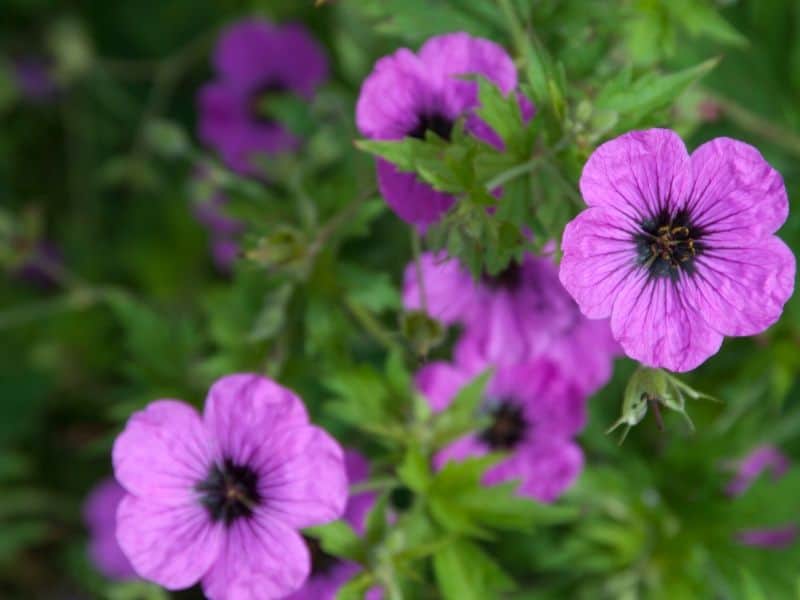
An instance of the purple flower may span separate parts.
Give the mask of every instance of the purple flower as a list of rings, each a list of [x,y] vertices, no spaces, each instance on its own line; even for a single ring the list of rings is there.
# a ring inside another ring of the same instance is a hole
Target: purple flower
[[[773,446],[765,445],[759,447],[752,451],[736,464],[736,475],[727,486],[726,491],[730,496],[736,496],[745,492],[764,471],[769,471],[773,479],[776,480],[783,476],[790,466],[789,458]]]
[[[43,104],[54,101],[58,91],[58,86],[53,76],[50,63],[43,57],[29,55],[17,58],[13,62],[14,73],[18,87],[23,96],[32,103]]]
[[[201,580],[206,595],[213,600],[280,598],[300,588],[311,568],[308,549],[297,529],[325,523],[341,516],[348,496],[342,449],[326,432],[310,424],[303,402],[287,389],[266,378],[250,374],[236,374],[219,379],[210,389],[202,418],[191,406],[176,400],[159,400],[133,415],[114,444],[113,457],[116,478],[127,491],[117,514],[117,536],[121,547],[139,575],[172,590],[188,587]]]
[[[736,539],[741,543],[745,545],[777,549],[784,548],[793,545],[796,541],[800,532],[800,528],[794,524],[789,525],[767,528],[747,529],[740,532],[736,535]]]
[[[109,477],[94,487],[86,499],[84,506],[84,520],[90,532],[90,538],[88,550],[90,559],[99,572],[111,579],[118,580],[136,578],[136,573],[119,546],[116,536],[116,516],[118,505],[125,495],[125,491],[116,481],[113,477]]]
[[[489,418],[489,424],[482,430],[457,440],[436,455],[435,462],[439,468],[448,461],[484,455],[491,451],[507,451],[509,456],[487,471],[484,481],[487,485],[513,480],[521,481],[517,492],[544,502],[553,501],[572,484],[582,469],[583,463],[582,451],[571,439],[585,424],[585,397],[574,384],[562,376],[552,363],[541,360],[524,365],[497,368],[487,387],[483,410]],[[446,408],[459,390],[488,365],[477,360],[469,364],[430,363],[420,370],[416,378],[417,387],[426,397],[434,411],[440,411]]]
[[[648,366],[684,372],[693,369],[719,350],[724,335],[755,335],[776,322],[794,288],[795,258],[787,246],[773,234],[787,218],[789,204],[780,174],[769,166],[754,147],[728,138],[718,138],[700,146],[690,157],[678,135],[668,130],[656,129],[628,133],[600,146],[585,165],[580,183],[582,194],[589,208],[567,225],[564,234],[560,279],[589,318],[611,318],[611,331],[629,356]]]
[[[202,88],[198,97],[200,117],[199,134],[204,142],[217,149],[228,166],[240,173],[257,176],[263,174],[257,163],[258,157],[293,149],[299,141],[280,124],[260,112],[259,103],[270,94],[291,93],[309,101],[313,98],[316,88],[327,78],[327,63],[323,50],[301,25],[275,25],[261,19],[254,18],[241,21],[230,26],[222,33],[213,57],[213,63],[218,78]]]
[[[331,555],[324,551],[316,538],[305,536],[311,557],[311,574],[301,589],[289,596],[286,600],[333,600],[340,587],[361,571],[361,567],[357,564]],[[365,492],[350,496],[343,517],[357,532],[364,533],[365,516],[376,500],[373,492]],[[369,466],[365,458],[357,452],[348,449],[345,453],[345,462],[347,477],[350,485],[365,481],[368,475]]]
[[[769,471],[773,481],[777,481],[788,471],[790,464],[789,458],[774,446],[765,445],[756,448],[735,464],[736,472],[735,476],[727,486],[726,491],[730,496],[738,496],[744,493],[764,471]],[[745,545],[767,548],[783,548],[793,544],[796,540],[800,531],[797,524],[792,523],[783,525],[742,530],[736,534],[736,540]]]
[[[470,353],[479,353],[488,363],[509,366],[545,357],[554,362],[587,393],[592,393],[609,380],[618,346],[611,336],[607,321],[590,320],[582,316],[577,306],[558,280],[557,268],[551,259],[527,254],[521,264],[511,263],[506,270],[495,276],[484,275],[477,282],[460,263],[443,253],[433,254],[428,253],[421,256],[422,287],[419,283],[416,266],[412,263],[406,267],[403,294],[404,305],[408,310],[421,308],[421,290],[425,290],[426,306],[431,316],[448,324],[462,324],[465,328],[465,334],[456,351],[457,355],[465,345]]]
[[[517,87],[517,74],[513,61],[502,47],[488,40],[473,37],[465,33],[453,33],[430,38],[416,54],[405,48],[379,60],[363,83],[356,109],[357,126],[365,137],[381,140],[396,140],[408,137],[423,139],[428,129],[445,139],[449,139],[454,122],[460,117],[467,116],[467,128],[476,136],[499,147],[500,141],[494,133],[471,112],[478,104],[478,83],[460,78],[465,74],[483,75],[507,94]],[[390,163],[379,159],[377,166],[379,188],[386,201],[398,216],[405,221],[424,227],[437,221],[456,201],[452,196],[438,192],[409,173],[401,173]],[[532,104],[522,100],[523,112],[532,113]]]

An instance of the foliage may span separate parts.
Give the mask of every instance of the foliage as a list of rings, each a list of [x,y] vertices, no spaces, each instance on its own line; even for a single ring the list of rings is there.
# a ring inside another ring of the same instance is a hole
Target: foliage
[[[6,0],[0,31],[0,264],[6,272],[0,302],[0,597],[168,598],[171,593],[141,582],[111,583],[94,572],[86,557],[80,505],[92,484],[110,473],[109,452],[113,438],[132,411],[159,397],[179,397],[200,406],[211,381],[231,371],[261,371],[299,392],[316,422],[371,458],[369,488],[378,494],[362,537],[340,521],[314,530],[326,551],[362,563],[365,569],[338,592],[338,600],[353,600],[379,584],[390,598],[732,598],[790,598],[800,583],[800,545],[779,551],[743,546],[734,539],[741,530],[798,521],[798,467],[779,480],[763,476],[740,498],[724,494],[731,463],[759,444],[774,443],[795,459],[800,455],[800,299],[790,301],[779,324],[755,339],[728,340],[721,353],[672,390],[696,426],[692,433],[681,416],[665,412],[665,431],[642,413],[622,447],[604,432],[617,418],[634,365],[619,359],[612,382],[591,400],[589,424],[580,439],[587,463],[577,486],[553,506],[517,497],[513,484],[484,487],[482,476],[500,455],[431,469],[431,457],[445,444],[481,426],[478,407],[488,372],[465,387],[446,411],[433,413],[413,386],[413,371],[426,360],[449,356],[454,334],[420,313],[401,312],[402,269],[419,251],[419,241],[390,212],[376,190],[373,156],[380,156],[461,201],[424,238],[426,249],[444,248],[478,275],[498,273],[527,250],[544,251],[583,205],[577,186],[582,164],[599,143],[633,128],[668,126],[682,132],[691,146],[725,134],[757,145],[785,179],[790,198],[800,198],[800,12],[792,0],[744,3],[679,0],[584,1],[342,0],[318,3],[269,0],[77,3]],[[196,142],[194,93],[210,76],[208,56],[221,26],[253,12],[306,23],[329,51],[333,77],[309,107],[287,98],[260,107],[306,138],[301,150],[266,164],[270,186],[235,175]],[[503,140],[503,152],[467,134],[459,122],[450,139],[358,140],[352,113],[360,85],[376,59],[403,45],[415,48],[431,35],[460,30],[494,39],[513,52],[524,91],[537,110],[526,122],[518,98],[479,80],[480,116]],[[194,202],[220,189],[232,200],[225,210],[248,224],[241,259],[229,277],[213,269],[206,233],[191,215]],[[14,83],[13,57],[27,52],[48,56],[61,90],[52,104],[28,103]],[[64,266],[45,265],[51,285],[33,285],[18,275],[43,238],[58,243]],[[797,253],[800,246],[800,211],[794,210],[780,234]],[[698,389],[722,401],[682,403]],[[394,505],[399,488],[413,499],[408,507]],[[201,162],[209,175],[199,182],[194,171]]]

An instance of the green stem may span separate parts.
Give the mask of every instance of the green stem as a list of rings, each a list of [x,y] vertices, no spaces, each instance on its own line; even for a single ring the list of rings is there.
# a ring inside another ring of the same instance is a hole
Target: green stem
[[[415,267],[415,276],[416,276],[419,289],[420,308],[425,314],[429,314],[427,308],[427,298],[421,261],[421,243],[420,236],[416,228],[411,228],[411,235],[412,251]]]
[[[536,156],[525,162],[514,166],[500,173],[489,181],[485,186],[486,190],[490,192],[520,176],[534,172],[539,166],[542,160],[542,156]]]
[[[380,477],[382,478],[377,478],[361,483],[350,486],[350,493],[351,495],[369,491],[382,490],[397,486],[397,480],[393,477]]]
[[[79,289],[55,298],[27,304],[23,306],[9,308],[0,312],[0,330],[23,325],[41,319],[50,317],[61,313],[88,308],[102,299],[102,295],[92,290]]]
[[[383,327],[383,326],[370,312],[351,300],[345,299],[345,304],[351,313],[360,324],[371,336],[388,350],[402,353],[402,349],[395,340],[392,334]]]

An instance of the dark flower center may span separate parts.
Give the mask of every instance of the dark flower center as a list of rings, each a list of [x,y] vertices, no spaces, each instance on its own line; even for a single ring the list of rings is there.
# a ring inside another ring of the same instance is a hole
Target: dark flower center
[[[518,289],[523,279],[523,273],[521,265],[513,260],[503,271],[493,276],[486,273],[482,274],[482,279],[483,283],[492,288],[504,288],[510,290],[514,290]]]
[[[651,276],[656,278],[668,276],[673,279],[678,279],[681,269],[689,274],[693,273],[695,257],[703,251],[703,245],[700,241],[703,232],[698,228],[693,226],[686,211],[682,210],[674,215],[664,210],[656,216],[641,223],[641,231],[633,236],[637,246],[638,263],[648,269]]]
[[[317,576],[324,575],[328,573],[342,561],[339,558],[326,552],[322,547],[319,539],[311,536],[303,536],[309,551],[311,559],[311,576]]]
[[[420,115],[414,128],[406,136],[424,140],[427,130],[432,131],[445,140],[450,141],[453,125],[452,120],[438,113]]]
[[[489,412],[492,418],[491,424],[479,434],[479,439],[487,445],[491,450],[512,450],[525,436],[529,424],[524,419],[522,408],[518,405],[509,401],[502,401]]]
[[[206,479],[195,486],[195,490],[201,494],[200,503],[205,506],[214,522],[223,521],[227,527],[239,518],[252,516],[254,509],[261,503],[262,499],[258,491],[258,476],[249,466],[236,464],[230,459],[226,459],[220,464],[213,464]]]
[[[288,88],[285,84],[278,80],[273,79],[259,86],[249,94],[249,112],[252,119],[261,124],[272,124],[276,121],[269,113],[267,107],[264,106],[264,100],[269,97],[273,97],[289,92]]]

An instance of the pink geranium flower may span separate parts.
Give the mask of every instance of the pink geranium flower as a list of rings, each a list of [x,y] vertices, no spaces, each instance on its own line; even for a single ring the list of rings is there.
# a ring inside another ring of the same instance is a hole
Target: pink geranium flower
[[[455,441],[439,452],[434,461],[440,467],[449,461],[484,455],[492,451],[507,452],[509,456],[487,471],[483,482],[489,485],[515,480],[519,481],[518,493],[545,502],[553,501],[573,483],[583,468],[583,453],[571,438],[585,425],[585,396],[570,380],[566,379],[552,363],[542,360],[524,365],[497,368],[488,385],[482,409],[489,417],[488,427]],[[416,376],[417,386],[429,402],[434,411],[441,411],[448,407],[459,390],[488,366],[477,356],[472,360],[466,359],[460,364],[437,362],[424,366]]]
[[[591,320],[583,316],[575,303],[558,280],[557,266],[551,258],[526,255],[521,263],[511,263],[507,269],[495,276],[484,275],[476,281],[461,263],[443,253],[421,255],[421,282],[414,262],[406,267],[403,290],[403,302],[406,309],[419,310],[423,307],[422,292],[424,288],[426,307],[431,316],[449,325],[458,324],[464,327],[464,334],[456,349],[456,353],[478,354],[489,364],[511,366],[543,358],[551,360],[587,393],[592,393],[605,384],[611,376],[614,358],[619,352],[618,344],[613,340],[607,320]]]
[[[568,224],[563,235],[560,280],[589,318],[611,318],[611,331],[629,356],[648,366],[688,372],[718,351],[724,336],[756,335],[777,321],[794,288],[795,259],[789,248],[773,234],[787,220],[788,202],[782,178],[752,146],[727,138],[717,138],[699,147],[690,156],[680,138],[672,130],[656,129],[628,133],[598,147],[585,166],[579,186],[589,207]]]
[[[221,378],[210,389],[202,418],[191,406],[176,400],[158,400],[132,416],[113,446],[114,475],[127,492],[118,509],[117,540],[138,574],[171,590],[185,588],[201,580],[206,595],[213,600],[233,598],[239,600],[281,598],[300,588],[310,571],[309,551],[298,529],[328,522],[342,516],[348,494],[342,449],[326,432],[310,424],[303,403],[295,394],[272,381],[256,375],[242,374]]]
[[[303,26],[293,24],[275,25],[258,17],[233,23],[221,35],[213,56],[213,64],[218,78],[203,87],[198,94],[199,133],[202,140],[217,150],[229,167],[245,175],[264,175],[258,165],[259,157],[293,149],[299,141],[277,121],[265,117],[260,111],[260,101],[272,94],[292,93],[310,102],[327,75],[327,61],[324,51]]]
[[[407,137],[424,138],[428,130],[449,141],[454,122],[460,117],[467,117],[467,128],[474,135],[498,147],[502,145],[496,134],[476,117],[471,111],[478,106],[478,84],[462,77],[467,74],[484,76],[507,94],[517,87],[517,73],[512,59],[502,47],[491,41],[461,32],[432,37],[415,53],[405,47],[379,60],[362,86],[356,109],[356,123],[361,133],[368,138],[382,140],[397,140]],[[385,160],[379,160],[377,166],[379,188],[390,207],[404,221],[424,227],[437,221],[456,201],[452,196],[437,191],[417,179],[413,173],[402,173]],[[534,108],[526,99],[519,99],[524,116],[531,117]]]

